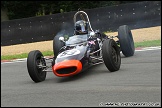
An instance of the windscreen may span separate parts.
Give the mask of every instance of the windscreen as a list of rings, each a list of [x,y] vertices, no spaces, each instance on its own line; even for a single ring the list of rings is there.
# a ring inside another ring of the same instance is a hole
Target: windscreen
[[[69,37],[68,41],[66,41],[66,45],[78,44],[84,42],[86,42],[88,38],[88,35],[86,34],[82,35],[76,35]]]

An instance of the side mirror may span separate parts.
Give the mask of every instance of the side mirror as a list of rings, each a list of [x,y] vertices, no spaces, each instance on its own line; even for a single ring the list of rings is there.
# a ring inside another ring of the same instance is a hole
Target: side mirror
[[[65,42],[64,37],[59,37],[59,40],[63,42]]]
[[[90,32],[90,37],[95,37],[96,33],[95,35],[95,32]]]

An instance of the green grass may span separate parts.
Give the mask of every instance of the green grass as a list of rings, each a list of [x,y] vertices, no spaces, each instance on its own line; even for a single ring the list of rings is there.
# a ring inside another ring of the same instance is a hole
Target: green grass
[[[155,40],[151,41],[137,42],[135,44],[135,48],[140,47],[146,47],[157,46],[161,46],[161,40]]]
[[[25,53],[21,54],[11,55],[3,55],[5,56],[1,55],[1,60],[9,60],[13,59],[26,58],[28,54],[29,53]]]
[[[16,59],[27,58],[28,54],[29,53],[24,53],[20,54],[10,55],[6,55],[2,56],[4,55],[1,56],[1,60],[7,60]],[[46,51],[42,52],[43,55],[46,56],[53,56],[53,51]]]
[[[137,42],[135,44],[135,48],[140,47],[146,47],[157,46],[161,46],[161,40],[155,40],[151,41]],[[1,60],[7,60],[16,59],[27,58],[28,54],[29,53],[23,53],[23,54],[9,55],[3,55],[5,56],[1,55]],[[43,55],[46,56],[53,56],[53,51],[46,51],[42,52]]]

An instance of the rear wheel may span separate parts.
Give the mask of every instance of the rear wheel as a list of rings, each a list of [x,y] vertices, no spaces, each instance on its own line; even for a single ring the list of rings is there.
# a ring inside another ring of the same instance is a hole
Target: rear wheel
[[[113,72],[119,70],[121,63],[121,59],[120,52],[119,48],[116,43],[113,39],[106,39],[103,43],[102,50],[102,54],[104,63],[108,69],[109,71]]]
[[[52,64],[52,67],[55,63],[55,60],[60,51],[60,50],[64,45],[64,43],[58,39],[62,36],[55,36],[53,40],[53,50],[54,56]]]
[[[57,55],[58,55],[60,50],[64,45],[64,43],[58,39],[62,36],[55,36],[53,40],[53,52],[55,57],[57,57]]]
[[[44,67],[45,69],[46,63],[41,52],[38,50],[33,50],[35,51],[31,51],[28,55],[27,60],[27,66],[28,72],[32,80],[37,83],[38,82],[44,81],[46,77],[46,72],[43,71]]]
[[[120,26],[118,30],[118,36],[121,49],[122,53],[127,57],[132,56],[134,55],[135,47],[134,46],[134,42],[130,28],[126,25],[122,25],[124,26]]]

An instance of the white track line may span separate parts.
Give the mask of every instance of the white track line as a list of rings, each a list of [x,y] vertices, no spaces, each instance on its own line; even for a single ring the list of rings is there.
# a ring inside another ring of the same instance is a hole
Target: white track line
[[[146,47],[139,50],[135,50],[136,52],[139,51],[146,51],[153,50],[157,50],[161,49],[161,46],[156,46],[158,47]]]
[[[1,64],[13,63],[22,62],[26,62],[26,60],[22,61],[13,60],[13,61],[1,62]]]

